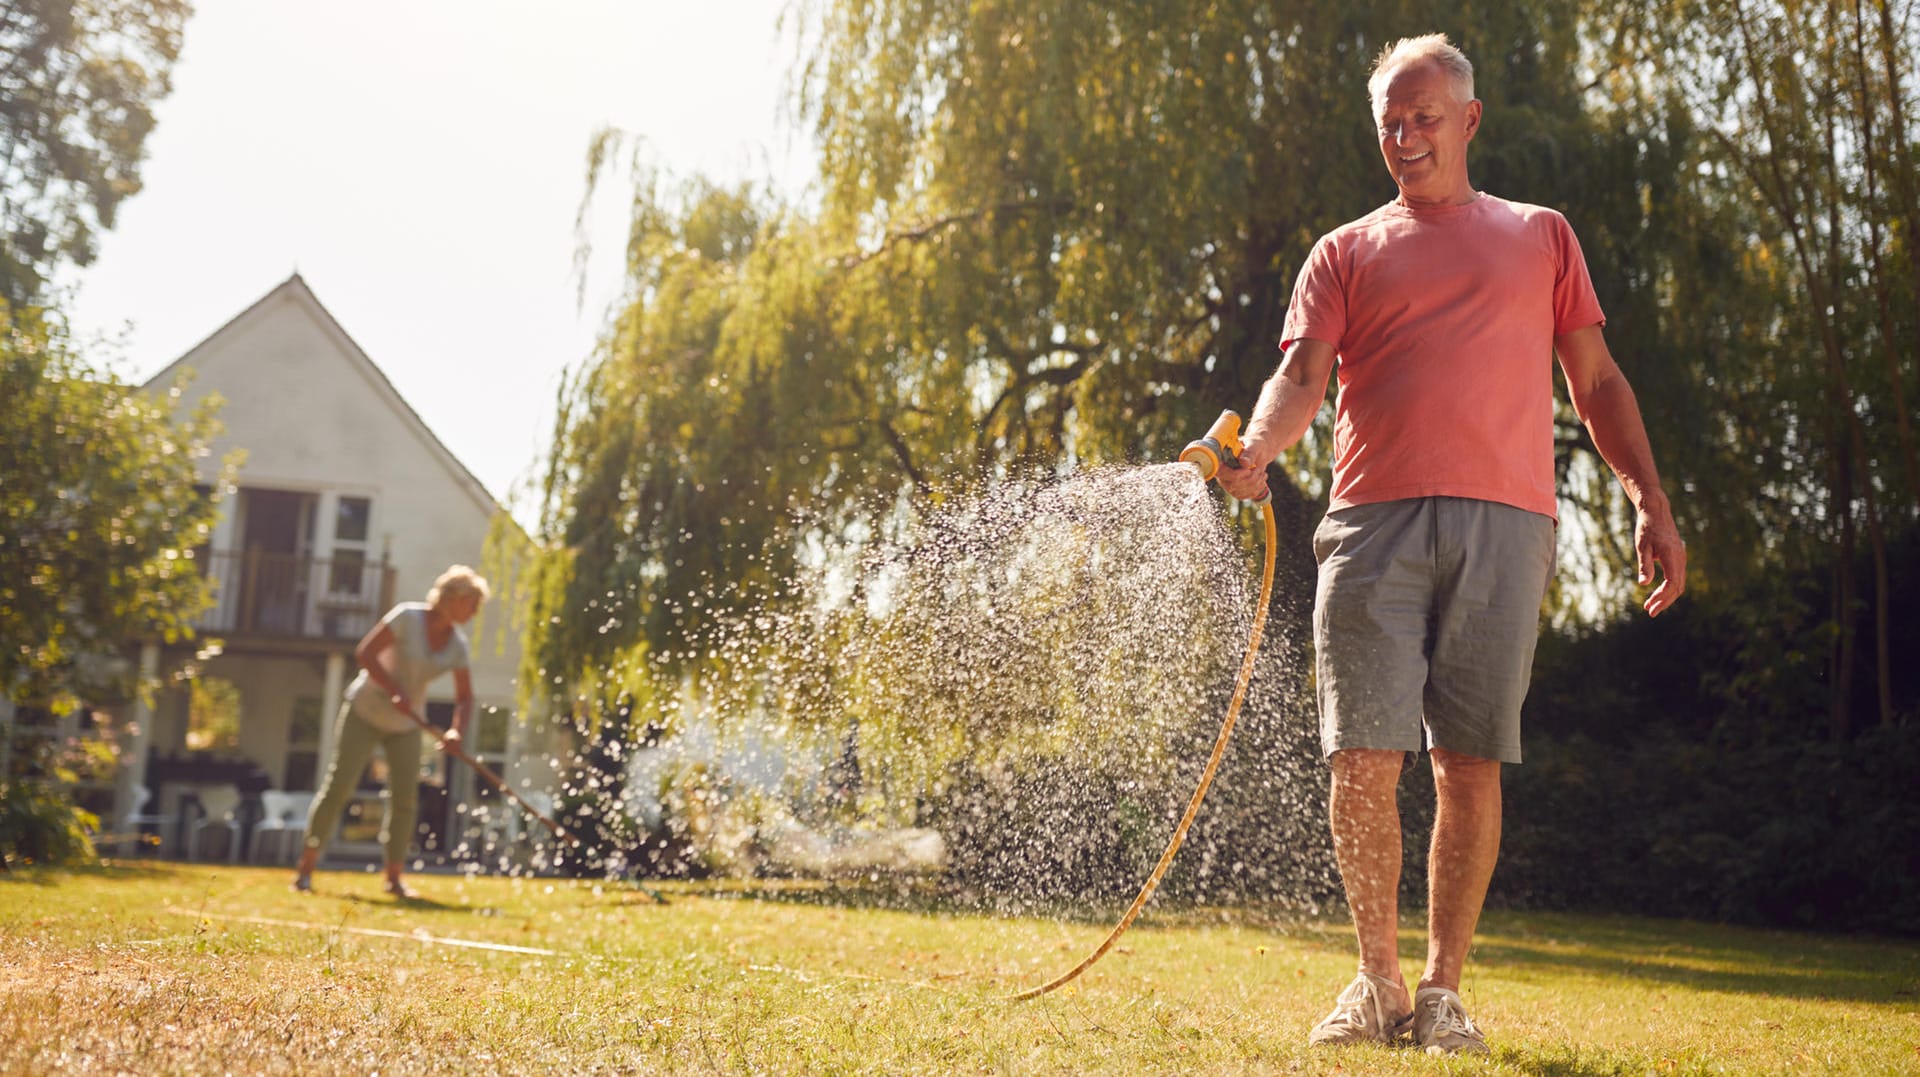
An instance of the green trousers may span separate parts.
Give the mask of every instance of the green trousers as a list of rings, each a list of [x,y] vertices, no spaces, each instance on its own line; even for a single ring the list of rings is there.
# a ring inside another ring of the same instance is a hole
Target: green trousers
[[[422,733],[416,729],[390,734],[377,730],[352,712],[352,702],[344,703],[336,716],[334,753],[329,761],[307,821],[305,846],[319,850],[330,839],[375,749],[380,748],[389,768],[389,793],[379,835],[388,865],[404,862],[416,824],[419,775],[422,757]]]

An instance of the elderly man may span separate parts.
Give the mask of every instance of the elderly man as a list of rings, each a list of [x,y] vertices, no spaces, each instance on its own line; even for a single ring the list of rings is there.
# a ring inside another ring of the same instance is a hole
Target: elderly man
[[[1381,53],[1368,84],[1381,152],[1399,191],[1395,200],[1321,238],[1297,280],[1282,336],[1283,360],[1259,395],[1239,467],[1220,476],[1227,491],[1244,500],[1265,494],[1267,466],[1310,428],[1337,360],[1339,375],[1330,507],[1312,540],[1320,566],[1314,621],[1323,748],[1331,760],[1330,820],[1334,847],[1359,943],[1359,974],[1309,1036],[1310,1044],[1392,1043],[1408,1033],[1430,1054],[1487,1051],[1457,991],[1497,855],[1501,823],[1500,764],[1521,761],[1519,722],[1555,548],[1552,356],[1558,356],[1576,410],[1637,510],[1635,541],[1641,585],[1665,575],[1644,603],[1652,616],[1668,608],[1684,590],[1686,554],[1658,477],[1635,397],[1604,343],[1601,314],[1576,237],[1558,212],[1477,192],[1468,179],[1467,155],[1482,118],[1470,61],[1441,34],[1397,41]],[[1401,846],[1397,788],[1407,753],[1429,748],[1438,801],[1430,851],[1428,962],[1411,996],[1402,977],[1396,943]]]

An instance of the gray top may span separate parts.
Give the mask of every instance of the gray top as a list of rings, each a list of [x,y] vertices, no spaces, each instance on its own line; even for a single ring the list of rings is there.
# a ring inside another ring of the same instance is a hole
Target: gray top
[[[469,644],[463,631],[456,625],[439,651],[429,649],[427,624],[428,606],[418,601],[397,604],[381,622],[390,627],[394,643],[382,658],[414,710],[424,719],[422,708],[426,688],[431,681],[444,672],[469,667]],[[379,686],[374,684],[363,668],[344,693],[359,718],[384,733],[402,733],[419,727],[394,705]]]

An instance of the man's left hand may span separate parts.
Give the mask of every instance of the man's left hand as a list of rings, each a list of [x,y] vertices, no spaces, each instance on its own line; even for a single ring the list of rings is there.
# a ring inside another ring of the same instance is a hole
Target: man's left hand
[[[1657,616],[1671,606],[1685,590],[1687,552],[1677,530],[1670,507],[1663,498],[1656,500],[1648,498],[1639,506],[1635,531],[1635,544],[1637,564],[1637,582],[1643,586],[1652,584],[1656,575],[1656,564],[1663,578],[1645,601],[1644,607],[1650,616]]]

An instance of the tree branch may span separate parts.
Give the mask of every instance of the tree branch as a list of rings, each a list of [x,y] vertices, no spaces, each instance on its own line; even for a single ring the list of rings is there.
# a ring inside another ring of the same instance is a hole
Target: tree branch
[[[901,467],[923,497],[931,493],[931,487],[924,473],[915,465],[911,451],[904,438],[886,418],[880,418],[877,423],[900,462]]]
[[[953,213],[933,219],[915,227],[889,231],[873,250],[844,256],[838,261],[842,269],[855,268],[882,255],[898,244],[918,242],[943,229],[959,224],[976,222],[996,213],[1031,213],[1047,210],[1062,212],[1072,207],[1071,200],[1058,199],[1050,201],[1010,201]]]

